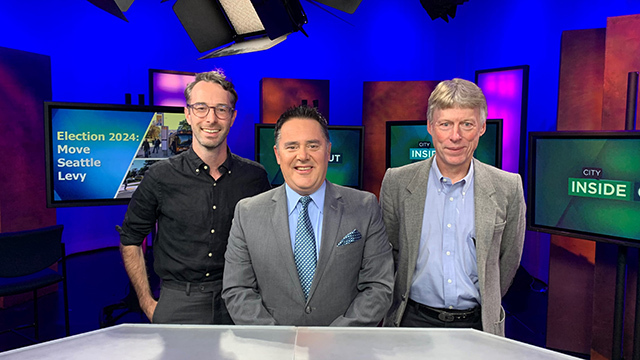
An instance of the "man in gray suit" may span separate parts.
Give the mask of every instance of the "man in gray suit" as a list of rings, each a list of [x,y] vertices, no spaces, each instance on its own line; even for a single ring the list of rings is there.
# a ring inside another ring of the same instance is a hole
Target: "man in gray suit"
[[[506,172],[480,162],[472,157],[480,138],[485,131],[487,112],[486,100],[480,88],[466,80],[454,79],[440,82],[430,97],[427,114],[429,130],[436,155],[430,159],[398,168],[388,169],[383,180],[380,197],[384,221],[393,247],[396,275],[393,304],[385,319],[386,326],[431,327],[469,327],[504,336],[504,310],[501,306],[501,299],[507,291],[518,268],[524,242],[525,224],[525,205],[520,175]]]
[[[373,194],[332,184],[325,179],[331,150],[326,120],[314,107],[301,106],[288,109],[278,120],[275,127],[275,154],[286,184],[262,194],[239,202],[236,208],[225,257],[226,261],[223,280],[223,298],[235,324],[243,325],[250,324],[312,326],[376,326],[383,318],[391,304],[393,277],[393,258],[378,203]]]

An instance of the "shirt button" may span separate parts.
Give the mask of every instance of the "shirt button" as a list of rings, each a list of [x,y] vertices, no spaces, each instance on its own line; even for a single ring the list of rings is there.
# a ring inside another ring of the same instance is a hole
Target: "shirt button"
[[[452,283],[452,280],[450,279],[447,280],[448,283]]]
[[[217,184],[218,183],[214,183],[213,186],[215,187]]]
[[[450,251],[447,251],[446,254],[448,256],[450,256]]]
[[[447,224],[447,227],[450,228],[451,228],[451,224]]]
[[[214,204],[212,208],[214,209],[212,210],[216,210],[216,206]]]
[[[196,169],[195,172],[198,173],[199,173],[199,169]]]
[[[205,164],[204,169],[207,170],[208,168],[207,164],[206,166]]]
[[[229,169],[228,174],[231,174],[231,171]]]
[[[462,192],[463,197],[466,193],[464,192]]]
[[[311,307],[309,306],[308,305],[305,309],[305,313],[310,314],[312,311]]]
[[[453,309],[453,306],[449,306],[449,309]]]
[[[211,229],[211,232],[212,234],[216,232],[215,231],[214,229]]]
[[[210,276],[210,273],[206,273],[205,276],[208,277]]]
[[[210,257],[212,257],[212,253],[210,253],[212,252],[208,253],[208,257],[212,258]]]
[[[450,197],[449,200],[452,201],[455,199],[452,197]]]

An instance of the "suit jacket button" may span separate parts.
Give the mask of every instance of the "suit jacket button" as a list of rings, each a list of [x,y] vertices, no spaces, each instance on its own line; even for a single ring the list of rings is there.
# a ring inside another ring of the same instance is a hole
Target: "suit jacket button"
[[[403,294],[402,297],[402,301],[405,301],[407,298],[407,296]]]
[[[395,327],[399,327],[399,322],[397,321],[395,321],[394,324]]]
[[[310,314],[312,311],[311,307],[309,306],[308,305],[305,309],[305,313]]]

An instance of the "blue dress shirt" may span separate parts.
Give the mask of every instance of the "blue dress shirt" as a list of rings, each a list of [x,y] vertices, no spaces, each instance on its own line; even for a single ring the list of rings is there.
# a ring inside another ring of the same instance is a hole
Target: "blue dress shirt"
[[[319,259],[321,239],[323,212],[326,187],[326,180],[317,191],[310,195],[312,202],[309,203],[308,208],[308,213],[314,232],[316,243],[316,255]],[[286,183],[284,184],[287,198],[289,227],[292,253],[295,248],[295,237],[298,218],[302,205],[299,200],[302,196],[292,190]]]
[[[434,159],[429,176],[418,256],[410,292],[410,298],[417,302],[433,307],[463,310],[475,307],[481,303],[479,289],[475,242],[474,172],[473,161],[466,176],[453,185],[449,178],[443,176]]]

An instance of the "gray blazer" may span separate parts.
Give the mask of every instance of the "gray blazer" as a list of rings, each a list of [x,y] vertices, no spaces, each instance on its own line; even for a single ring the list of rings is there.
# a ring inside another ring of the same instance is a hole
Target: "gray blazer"
[[[490,333],[504,336],[504,324],[505,314],[501,304],[501,299],[507,291],[519,265],[524,242],[525,228],[525,205],[520,175],[506,172],[474,159],[474,192],[477,266],[482,307],[482,320],[483,330]],[[427,189],[428,176],[434,157],[427,160],[397,168],[388,169],[382,183],[380,199],[384,220],[393,250],[396,269],[396,275],[393,304],[385,319],[385,326],[398,326],[402,318],[408,299],[418,253]]]
[[[311,326],[375,326],[381,321],[391,305],[393,278],[393,260],[379,205],[373,194],[332,184],[327,181],[325,197],[322,240],[316,271],[307,302],[305,300],[296,269],[289,232],[286,194],[284,185],[251,198],[244,199],[237,204],[226,253],[222,296],[234,322],[240,325],[253,324]],[[360,239],[345,245],[338,245],[343,238],[356,229],[361,235]]]

